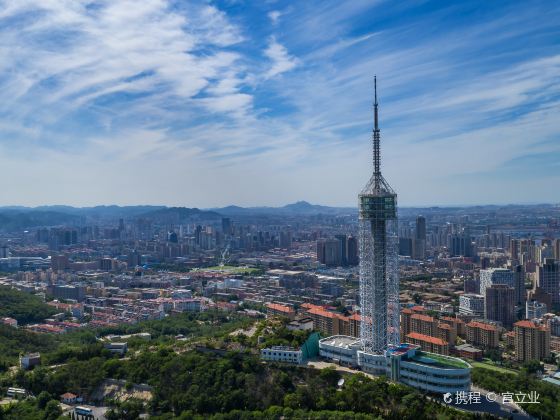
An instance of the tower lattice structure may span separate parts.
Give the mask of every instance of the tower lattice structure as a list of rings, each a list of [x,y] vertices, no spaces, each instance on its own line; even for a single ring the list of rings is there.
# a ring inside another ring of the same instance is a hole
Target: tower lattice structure
[[[374,110],[373,149],[373,175],[359,195],[359,230],[360,276],[361,338],[362,350],[374,354],[383,354],[389,345],[398,345],[400,341],[399,332],[399,318],[400,314],[399,297],[397,202],[397,195],[382,176],[380,168],[380,136],[376,82],[374,78]]]

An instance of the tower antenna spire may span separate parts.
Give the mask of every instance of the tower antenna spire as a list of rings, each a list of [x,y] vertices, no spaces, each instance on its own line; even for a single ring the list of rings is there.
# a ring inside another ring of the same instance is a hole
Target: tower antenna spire
[[[373,142],[373,157],[374,169],[375,185],[375,189],[379,189],[381,181],[380,160],[380,132],[378,120],[378,108],[377,91],[376,74],[374,77],[374,119]]]

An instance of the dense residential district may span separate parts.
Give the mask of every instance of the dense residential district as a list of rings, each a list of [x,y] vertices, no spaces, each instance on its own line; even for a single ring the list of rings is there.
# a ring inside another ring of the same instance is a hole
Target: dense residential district
[[[0,210],[0,388],[2,395],[0,418],[207,418],[466,418],[499,417],[560,419],[560,372],[560,207],[554,205],[450,208],[399,208],[398,241],[400,344],[375,357],[360,349],[359,225],[356,208],[331,208],[300,202],[280,208],[225,208],[206,210],[158,207],[6,208]]]

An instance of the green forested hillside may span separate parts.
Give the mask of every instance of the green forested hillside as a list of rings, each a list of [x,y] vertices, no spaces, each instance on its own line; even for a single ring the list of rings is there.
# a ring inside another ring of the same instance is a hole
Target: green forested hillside
[[[40,298],[29,293],[19,291],[6,286],[0,286],[0,317],[11,317],[16,319],[20,324],[38,322],[56,313],[56,309],[44,303]]]

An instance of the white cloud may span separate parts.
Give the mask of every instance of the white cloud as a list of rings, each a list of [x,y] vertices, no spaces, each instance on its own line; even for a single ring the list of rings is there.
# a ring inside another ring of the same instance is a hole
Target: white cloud
[[[282,45],[276,41],[275,37],[271,37],[267,48],[264,53],[271,61],[271,66],[266,75],[270,78],[291,70],[297,66],[298,60],[289,54],[287,49]]]
[[[509,162],[522,160],[525,153],[553,153],[558,131],[558,57],[552,48],[534,51],[530,31],[548,31],[558,20],[520,13],[455,28],[445,24],[448,8],[402,26],[380,27],[369,0],[346,3],[317,2],[262,17],[283,24],[254,30],[244,17],[234,19],[207,2],[107,0],[0,0],[0,178],[18,180],[4,186],[2,204],[42,204],[157,203],[206,207],[229,204],[272,205],[303,198],[327,204],[352,205],[371,168],[370,132],[373,73],[378,73],[381,105],[383,170],[405,204],[468,202],[517,199],[506,184],[475,181],[479,173],[494,172]],[[543,176],[526,195],[550,195],[553,176]],[[354,22],[367,14],[373,20],[361,34]],[[503,57],[488,54],[499,41]],[[524,38],[528,46],[511,41]]]
[[[232,46],[242,40],[238,29],[227,21],[225,14],[210,6],[192,7],[181,14],[175,10],[164,0],[149,0],[140,2],[129,0],[95,2],[95,7],[90,7],[92,2],[56,1],[33,2],[32,1],[3,1],[3,20],[12,19],[16,22],[2,28],[0,45],[2,56],[10,58],[4,62],[4,70],[18,75],[10,78],[6,84],[11,95],[2,102],[8,107],[13,107],[13,99],[22,98],[33,90],[33,99],[38,106],[57,103],[63,109],[85,104],[105,95],[115,93],[152,93],[156,90],[190,99],[220,79],[223,72],[234,70],[240,54],[220,48]],[[30,24],[17,24],[17,17],[36,16]],[[215,50],[201,54],[196,50],[213,46]],[[44,86],[56,85],[50,88]]]
[[[278,11],[279,10],[276,10],[269,12],[267,15],[271,21],[272,24],[274,25],[278,23],[279,19],[282,15],[282,12]]]

